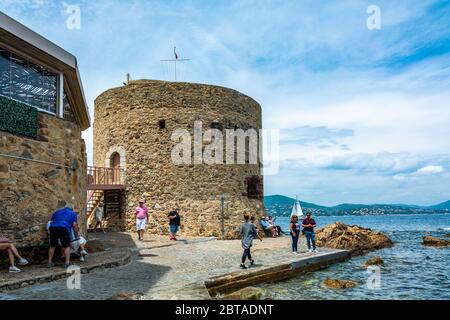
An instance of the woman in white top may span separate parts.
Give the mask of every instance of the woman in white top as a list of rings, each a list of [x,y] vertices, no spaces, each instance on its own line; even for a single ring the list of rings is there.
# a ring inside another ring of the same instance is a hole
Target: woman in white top
[[[106,233],[103,227],[102,221],[103,221],[104,206],[102,201],[97,207],[95,213],[96,225],[95,223],[94,230],[96,230],[99,225],[103,233]]]

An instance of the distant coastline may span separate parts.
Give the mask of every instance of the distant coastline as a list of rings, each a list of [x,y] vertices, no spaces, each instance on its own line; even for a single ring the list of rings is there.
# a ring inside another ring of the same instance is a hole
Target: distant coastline
[[[364,216],[402,214],[435,214],[450,213],[450,201],[445,202],[434,206],[424,206],[401,204],[373,204],[369,205],[361,204],[342,204],[330,207],[324,206],[302,201],[300,201],[303,209],[311,212],[315,215],[322,216],[340,216],[347,215]],[[265,196],[264,199],[265,206],[268,214],[274,216],[289,216],[295,199],[286,196],[278,195],[273,195],[269,196]]]

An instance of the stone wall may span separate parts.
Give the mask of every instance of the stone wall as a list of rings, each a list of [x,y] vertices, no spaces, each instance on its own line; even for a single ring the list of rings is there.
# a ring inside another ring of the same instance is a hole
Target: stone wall
[[[44,245],[48,243],[45,226],[54,211],[68,203],[73,203],[77,212],[79,212],[79,220],[82,231],[86,232],[86,153],[85,144],[81,137],[81,129],[75,124],[40,112],[38,116],[39,127],[37,140],[15,135],[0,131],[0,153],[36,160],[54,163],[74,168],[74,169],[0,156],[0,232],[9,236],[18,247],[24,247]]]
[[[140,198],[144,198],[150,208],[149,232],[157,234],[168,234],[167,215],[173,205],[179,205],[182,218],[181,234],[192,236],[221,236],[221,194],[226,192],[225,209],[225,227],[227,239],[236,237],[244,213],[262,215],[264,209],[262,199],[250,199],[247,195],[247,177],[257,177],[262,185],[261,168],[259,164],[229,165],[176,165],[172,163],[171,154],[173,148],[178,142],[171,141],[171,136],[174,130],[182,128],[187,129],[193,135],[194,121],[202,120],[204,131],[212,126],[221,128],[260,129],[262,125],[261,108],[254,100],[234,90],[215,86],[157,81],[140,80],[123,87],[108,90],[97,98],[95,104],[94,143],[94,166],[102,166],[109,163],[110,150],[121,150],[120,158],[127,162],[120,165],[126,169],[126,230],[134,230],[134,210]],[[160,128],[160,120],[165,120],[165,128]]]

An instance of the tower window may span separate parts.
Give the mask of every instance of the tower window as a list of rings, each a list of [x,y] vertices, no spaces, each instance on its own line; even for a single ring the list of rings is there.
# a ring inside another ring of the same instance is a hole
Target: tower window
[[[160,120],[159,123],[159,128],[161,129],[165,129],[166,127],[166,121],[164,120]]]
[[[263,197],[263,190],[261,178],[257,176],[253,176],[246,179],[247,191],[247,197],[251,199],[262,199]]]

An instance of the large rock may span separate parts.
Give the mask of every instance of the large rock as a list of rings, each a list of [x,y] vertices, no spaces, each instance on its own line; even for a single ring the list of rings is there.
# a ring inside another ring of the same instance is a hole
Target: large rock
[[[249,287],[242,289],[232,293],[224,296],[222,299],[225,300],[262,300],[266,298],[266,294],[264,290],[260,288],[252,287]]]
[[[353,281],[349,280],[345,280],[329,278],[326,278],[323,282],[324,285],[330,288],[337,289],[343,289],[352,288],[358,285],[357,284],[357,283]]]
[[[424,236],[423,239],[423,244],[427,246],[442,247],[450,246],[450,240],[442,239],[430,236]]]
[[[376,266],[383,265],[384,265],[384,262],[382,258],[378,256],[374,256],[376,257],[370,258],[370,259],[366,261],[365,265],[366,267],[371,266],[378,265]]]
[[[382,233],[354,225],[355,226],[349,226],[343,223],[338,222],[327,226],[317,231],[316,236],[317,246],[349,250],[353,256],[357,255],[361,255],[369,251],[385,248],[393,246],[392,240]]]

